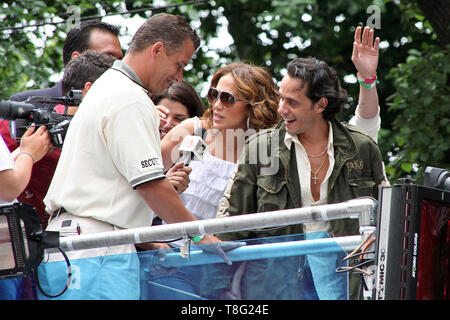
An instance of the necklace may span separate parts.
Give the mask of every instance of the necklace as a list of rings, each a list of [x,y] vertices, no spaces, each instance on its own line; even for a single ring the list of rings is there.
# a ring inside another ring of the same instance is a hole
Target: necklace
[[[313,158],[317,158],[322,156],[323,155],[324,155],[328,148],[328,146],[325,147],[325,148],[320,154],[316,155],[311,155],[307,154],[308,157]]]
[[[313,171],[311,167],[311,171],[314,175],[315,176],[311,179],[313,180],[315,185],[318,183],[316,182],[320,179],[317,176],[317,175],[323,166],[328,156],[328,153],[322,162],[318,170],[317,171]]]

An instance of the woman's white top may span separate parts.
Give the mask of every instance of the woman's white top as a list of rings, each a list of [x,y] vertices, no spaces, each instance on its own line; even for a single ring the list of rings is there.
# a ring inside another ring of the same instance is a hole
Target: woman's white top
[[[192,169],[190,176],[190,182],[188,187],[180,196],[187,209],[198,219],[206,219],[215,218],[217,213],[219,203],[223,196],[229,181],[236,168],[236,163],[220,159],[212,155],[206,150],[202,160],[198,161],[194,160],[189,163]],[[201,128],[201,120],[196,117],[194,123],[194,132]]]

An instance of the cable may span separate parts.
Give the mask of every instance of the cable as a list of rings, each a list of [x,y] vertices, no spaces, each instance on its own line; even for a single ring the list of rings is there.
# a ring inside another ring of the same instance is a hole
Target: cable
[[[184,3],[174,4],[158,7],[149,7],[131,10],[124,11],[115,13],[111,13],[103,15],[90,16],[84,17],[80,17],[80,21],[84,21],[88,20],[95,19],[112,16],[120,15],[133,14],[142,12],[147,11],[153,11],[164,10],[166,9],[189,5],[199,5],[204,4],[209,2],[206,0],[195,0],[189,1]],[[11,30],[17,30],[34,27],[38,27],[48,25],[56,25],[65,23],[70,19],[65,19],[58,22],[41,22],[30,25],[13,26],[1,27],[0,31]]]
[[[171,287],[158,283],[148,280],[147,282],[151,285],[152,285],[170,290],[177,293],[183,294],[189,297],[190,298],[195,298],[199,300],[207,300],[199,295],[198,295],[179,289]]]
[[[373,275],[366,271],[362,269],[361,268],[361,267],[369,264],[371,264],[375,261],[372,259],[360,263],[354,266],[348,267],[339,267],[336,269],[336,273],[340,273],[347,272],[355,270],[363,273],[371,277],[373,277]]]
[[[351,255],[349,255],[342,260],[344,261],[355,257],[359,257],[360,260],[362,260],[364,255],[369,254],[374,254],[375,252],[375,250],[371,250],[373,251],[368,251],[360,253],[356,253]]]
[[[359,244],[351,253],[346,256],[343,260],[344,261],[348,259],[351,257],[355,256],[356,252],[360,250],[363,246],[366,250],[368,246],[365,246],[365,244],[369,242],[369,243],[370,245],[373,241],[371,240],[369,241],[370,237],[371,237],[375,234],[373,233],[369,233],[362,243]]]
[[[376,241],[376,237],[375,237],[371,239],[363,246],[363,248],[361,250],[360,260],[362,260],[364,255],[364,254],[368,254],[369,252],[366,251],[369,247],[371,245]],[[375,253],[375,251],[374,251],[370,253]]]
[[[36,282],[37,286],[42,293],[46,296],[50,298],[54,298],[59,296],[63,294],[69,287],[71,282],[72,276],[72,274],[71,265],[67,255],[66,254],[62,249],[58,248],[65,260],[67,265],[68,275],[66,284],[63,290],[57,294],[53,295],[46,293],[41,286],[39,280],[38,272],[37,268],[35,274],[36,278]]]
[[[372,273],[360,268],[367,265],[373,264],[375,260],[373,259],[368,259],[364,260],[364,256],[368,254],[374,254],[376,250],[367,251],[368,248],[376,241],[376,237],[373,237],[375,233],[371,233],[366,236],[363,242],[362,242],[350,253],[341,261],[349,260],[349,259],[358,257],[359,263],[352,266],[340,267],[336,269],[336,273],[348,272],[353,271],[357,271],[362,273],[370,277],[374,277]]]
[[[159,243],[169,243],[181,240],[184,238],[177,238],[177,239],[162,241],[152,241],[150,242]]]

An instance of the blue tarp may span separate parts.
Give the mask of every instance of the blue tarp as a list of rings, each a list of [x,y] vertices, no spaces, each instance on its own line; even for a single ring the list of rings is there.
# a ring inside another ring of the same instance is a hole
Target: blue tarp
[[[229,266],[213,245],[190,246],[190,258],[182,258],[179,248],[138,252],[134,254],[114,255],[74,260],[70,261],[72,276],[67,289],[60,297],[50,298],[39,292],[39,299],[79,299],[86,300],[97,299],[108,300],[112,299],[131,300],[143,299],[147,300],[162,299],[173,300],[210,299],[214,300],[231,299],[309,300],[314,299],[337,300],[348,299],[348,273],[336,273],[336,269],[347,265],[343,260],[347,253],[327,235],[323,233],[309,233],[305,235],[295,235],[245,240],[245,245],[225,252],[227,256],[233,263]],[[39,282],[42,288],[47,294],[54,295],[65,289],[68,277],[68,264],[64,261],[41,263],[39,270]],[[314,241],[304,241],[328,238],[328,242]]]

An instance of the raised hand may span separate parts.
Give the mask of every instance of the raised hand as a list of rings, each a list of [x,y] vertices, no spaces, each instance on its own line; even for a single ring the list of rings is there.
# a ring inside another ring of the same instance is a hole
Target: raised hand
[[[351,59],[355,66],[357,70],[360,77],[364,79],[375,77],[379,58],[379,48],[380,38],[378,37],[374,38],[374,30],[366,26],[363,31],[361,27],[357,27],[355,31],[352,56]]]

